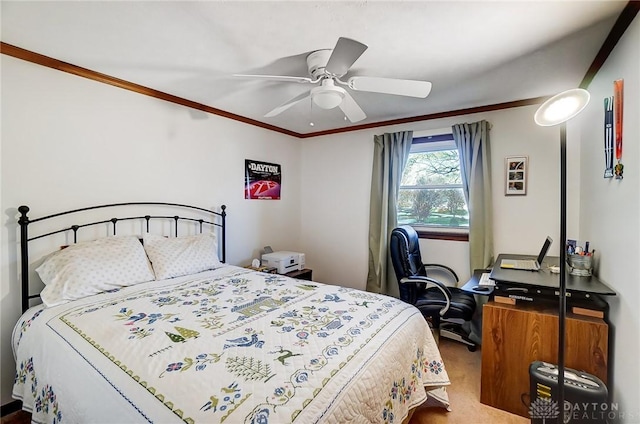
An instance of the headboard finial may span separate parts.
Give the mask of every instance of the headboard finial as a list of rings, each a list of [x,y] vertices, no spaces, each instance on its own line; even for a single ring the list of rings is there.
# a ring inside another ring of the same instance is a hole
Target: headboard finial
[[[29,222],[27,215],[30,209],[28,206],[24,205],[20,206],[19,205],[18,211],[20,212],[21,216],[19,219],[18,223],[21,224],[25,224]]]

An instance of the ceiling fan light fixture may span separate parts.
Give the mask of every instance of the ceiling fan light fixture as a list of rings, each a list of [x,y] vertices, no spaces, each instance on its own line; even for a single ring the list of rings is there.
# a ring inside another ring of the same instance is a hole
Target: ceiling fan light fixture
[[[333,109],[341,104],[345,96],[345,90],[340,87],[335,86],[331,80],[324,80],[321,87],[317,87],[311,90],[311,96],[314,103],[322,109]]]

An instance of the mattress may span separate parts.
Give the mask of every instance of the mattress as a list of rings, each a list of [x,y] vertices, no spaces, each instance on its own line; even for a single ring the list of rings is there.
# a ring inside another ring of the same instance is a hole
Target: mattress
[[[153,281],[95,295],[54,307],[35,306],[24,313],[14,329],[12,341],[17,366],[13,397],[22,400],[24,409],[31,412],[35,423],[141,423],[291,423],[401,423],[411,409],[426,402],[448,409],[446,386],[450,384],[447,372],[428,325],[416,308],[391,297],[226,265],[214,270],[168,280]]]

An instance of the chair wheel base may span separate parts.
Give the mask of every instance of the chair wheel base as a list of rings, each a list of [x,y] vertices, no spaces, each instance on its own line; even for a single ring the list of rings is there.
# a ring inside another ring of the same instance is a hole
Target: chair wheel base
[[[462,328],[459,324],[449,323],[443,323],[440,327],[440,336],[445,338],[460,342],[466,345],[469,351],[473,352],[477,349],[477,344],[471,340],[469,338],[466,332]]]

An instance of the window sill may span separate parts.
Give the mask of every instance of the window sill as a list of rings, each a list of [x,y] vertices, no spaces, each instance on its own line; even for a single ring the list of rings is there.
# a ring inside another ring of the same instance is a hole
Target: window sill
[[[424,239],[443,240],[452,241],[457,241],[468,242],[469,238],[468,232],[459,232],[438,230],[430,229],[423,227],[414,227],[418,234],[419,238]]]

